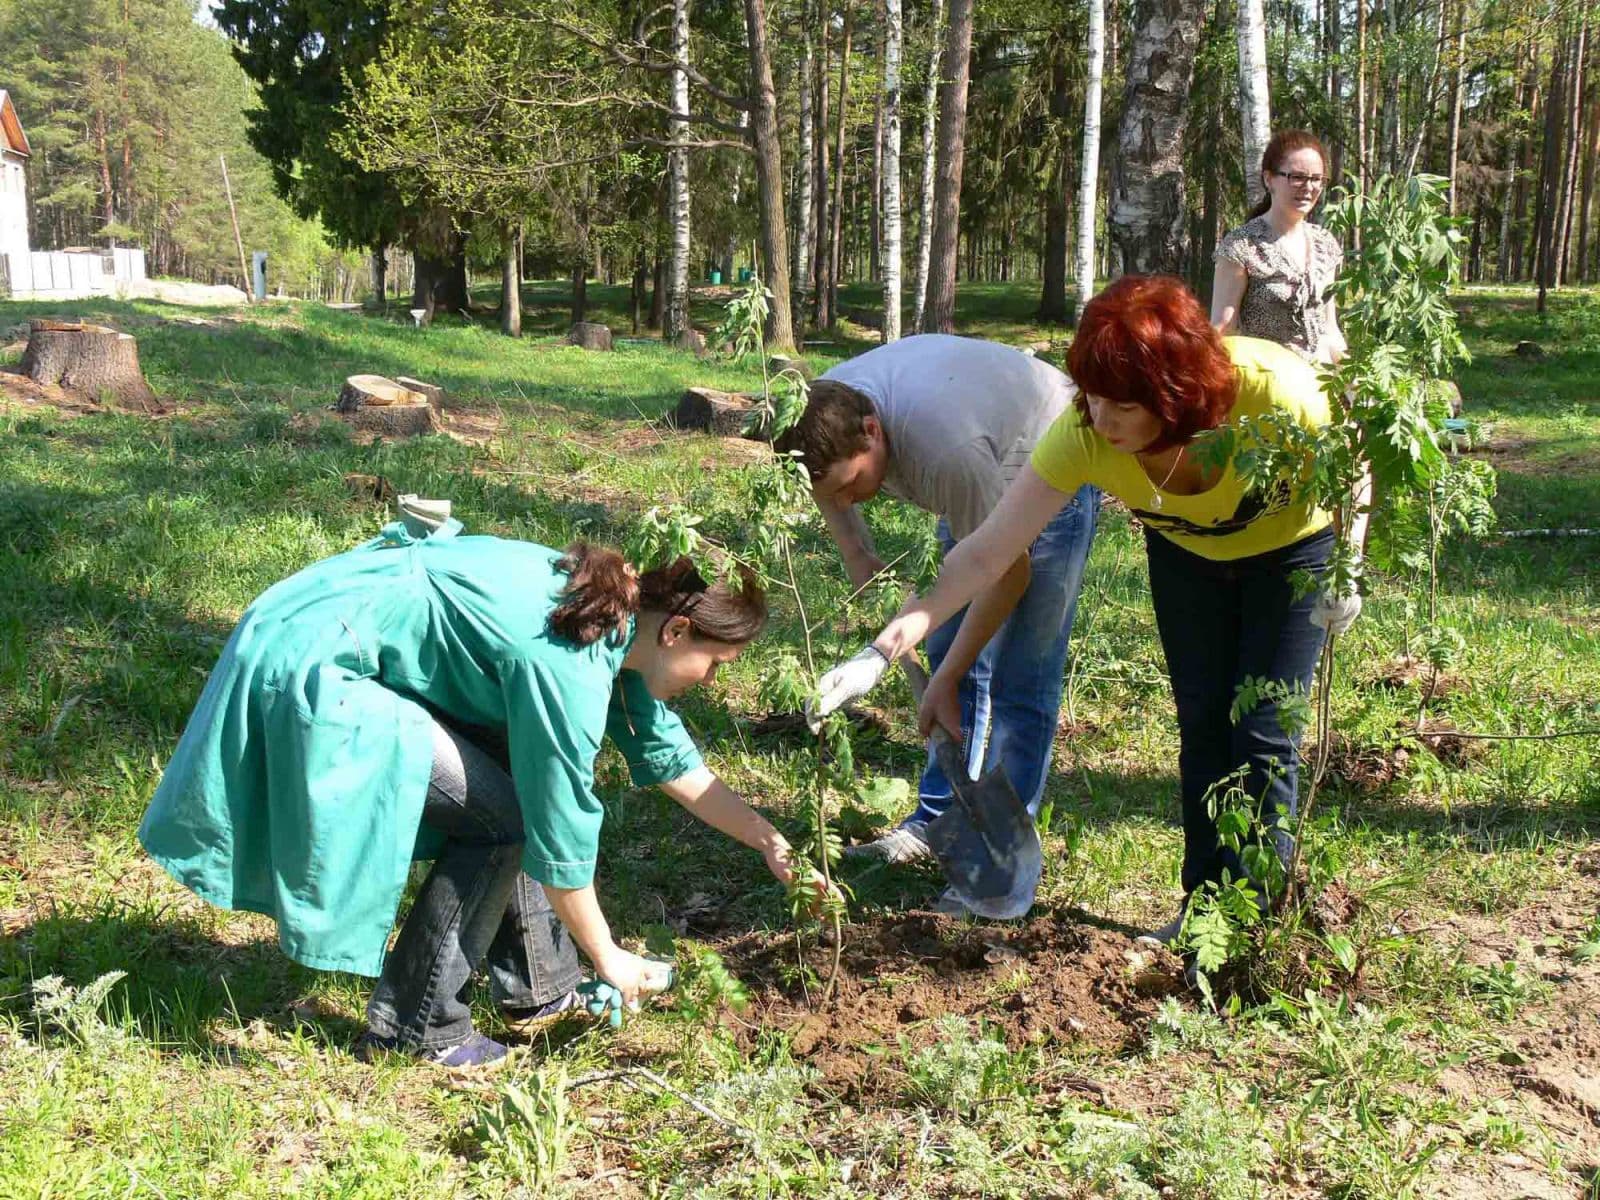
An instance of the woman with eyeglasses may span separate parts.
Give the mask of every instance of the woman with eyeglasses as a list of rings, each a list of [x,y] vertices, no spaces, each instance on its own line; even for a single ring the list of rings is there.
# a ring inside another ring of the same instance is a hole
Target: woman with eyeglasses
[[[1223,335],[1236,334],[1279,342],[1313,362],[1334,363],[1343,357],[1347,346],[1338,324],[1332,289],[1342,261],[1342,250],[1334,235],[1307,220],[1327,189],[1326,152],[1316,136],[1301,130],[1286,130],[1273,135],[1263,154],[1261,173],[1266,193],[1243,225],[1225,235],[1217,250],[1211,312],[1212,323]]]

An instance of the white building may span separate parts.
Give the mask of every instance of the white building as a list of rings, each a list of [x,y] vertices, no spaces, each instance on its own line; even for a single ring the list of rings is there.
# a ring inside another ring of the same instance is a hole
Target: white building
[[[21,299],[67,299],[128,292],[131,286],[145,279],[144,251],[134,248],[46,252],[30,250],[26,185],[26,166],[32,150],[9,93],[0,88],[0,296]]]

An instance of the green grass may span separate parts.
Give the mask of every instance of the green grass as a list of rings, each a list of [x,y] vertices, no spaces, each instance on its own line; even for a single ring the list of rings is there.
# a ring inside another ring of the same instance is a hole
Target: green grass
[[[689,384],[750,387],[750,365],[698,362],[644,339],[603,357],[564,347],[565,294],[533,285],[523,342],[459,320],[418,331],[397,319],[288,304],[230,313],[142,304],[0,305],[0,330],[33,315],[87,315],[132,331],[167,415],[69,414],[12,400],[0,413],[0,1196],[493,1196],[619,1189],[617,1195],[1410,1196],[1432,1182],[1506,1171],[1510,1154],[1553,1189],[1577,1189],[1599,1166],[1600,1151],[1503,1083],[1564,1005],[1597,1003],[1600,963],[1574,960],[1596,925],[1600,757],[1595,740],[1481,742],[1466,761],[1443,762],[1413,742],[1378,787],[1334,784],[1317,835],[1364,906],[1349,932],[1364,960],[1358,994],[1281,992],[1220,1016],[1176,1000],[1120,1055],[1061,1045],[996,1047],[975,1024],[873,1051],[893,1086],[865,1098],[843,1091],[774,1032],[742,1038],[670,1007],[632,1020],[621,1037],[587,1031],[519,1065],[520,1085],[571,1105],[483,1126],[503,1105],[498,1085],[458,1091],[422,1070],[354,1063],[365,982],[298,968],[279,955],[266,921],[207,909],[143,859],[132,832],[223,638],[249,599],[283,575],[374,533],[388,507],[350,494],[346,474],[383,475],[399,490],[451,497],[469,528],[559,544],[580,533],[620,540],[647,507],[676,500],[710,513],[710,530],[737,542],[742,454],[717,440],[664,434],[654,424]],[[1128,930],[1166,920],[1177,895],[1176,738],[1137,533],[1119,510],[1106,511],[1084,588],[1055,773],[1042,905]],[[1456,683],[1431,710],[1468,731],[1538,732],[1600,725],[1600,560],[1594,539],[1491,538],[1452,545],[1443,560],[1442,609],[1469,638]],[[1501,476],[1497,509],[1506,528],[1600,525],[1600,293],[1564,290],[1541,322],[1528,292],[1470,289],[1458,301],[1474,360],[1459,382]],[[598,770],[607,819],[599,886],[618,935],[634,939],[697,892],[718,902],[727,930],[785,928],[782,896],[756,861],[652,793],[631,791],[609,755]],[[716,769],[784,825],[794,827],[810,760],[794,737],[759,733],[761,652],[683,708]],[[1340,653],[1333,698],[1339,727],[1359,749],[1389,753],[1417,711],[1418,684],[1380,682],[1408,629],[1404,580],[1384,579]],[[444,384],[473,439],[363,445],[322,415],[347,373],[409,374]],[[987,285],[962,289],[962,329],[1023,343],[1062,336],[1032,325],[1033,286]],[[919,762],[903,685],[884,696],[890,732],[856,736],[857,762],[870,772],[908,775]],[[937,893],[931,871],[858,875],[856,915],[867,922]],[[844,613],[845,582],[822,531],[804,530],[800,577],[813,614]],[[740,1121],[739,1133],[656,1089],[600,1080],[561,1087],[615,1061],[648,1063],[678,1091]],[[931,522],[883,501],[868,514],[887,556],[918,553]],[[104,1001],[46,1013],[38,981],[54,974],[75,990],[123,970]],[[853,650],[865,626],[840,615],[821,630],[821,657]],[[869,343],[854,324],[806,354],[818,368]],[[594,287],[593,314],[626,331],[626,288]],[[797,645],[796,614],[780,604],[769,645]],[[843,309],[870,308],[870,288],[848,288]],[[1469,1095],[1445,1086],[1452,1072],[1484,1081]],[[1528,338],[1547,350],[1539,361],[1507,353]],[[1001,989],[1027,999],[1038,973]]]

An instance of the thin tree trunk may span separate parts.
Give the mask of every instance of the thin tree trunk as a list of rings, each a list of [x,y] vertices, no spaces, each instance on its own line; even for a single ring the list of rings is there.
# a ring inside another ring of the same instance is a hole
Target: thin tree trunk
[[[1265,194],[1260,172],[1265,149],[1271,134],[1271,122],[1265,27],[1264,0],[1237,0],[1236,10],[1243,165],[1247,206],[1253,206]]]
[[[590,265],[585,257],[579,256],[574,262],[570,272],[572,298],[570,315],[572,325],[587,321],[587,284]]]
[[[1335,135],[1331,149],[1330,179],[1329,187],[1342,184],[1345,169],[1344,158],[1348,127],[1344,115],[1342,66],[1342,39],[1341,16],[1342,0],[1326,0],[1328,13],[1328,33],[1329,85],[1327,95],[1329,111],[1335,115]]]
[[[1087,71],[1084,125],[1078,201],[1078,233],[1075,278],[1076,290],[1072,321],[1076,323],[1093,292],[1095,277],[1096,224],[1105,49],[1105,0],[1089,0]]]
[[[964,162],[966,111],[973,23],[973,0],[951,0],[949,24],[942,67],[933,235],[925,326],[931,332],[953,333],[959,234],[960,194]]]
[[[671,343],[681,340],[689,330],[689,258],[691,250],[691,220],[688,169],[688,125],[683,116],[675,115],[670,119],[669,182],[669,206],[671,234],[671,250],[664,338]],[[672,41],[671,103],[674,114],[687,114],[689,110],[689,33],[688,0],[673,0]]]
[[[1535,213],[1535,248],[1533,257],[1538,281],[1537,313],[1545,313],[1547,292],[1553,284],[1555,215],[1561,158],[1560,139],[1565,117],[1564,88],[1566,68],[1565,47],[1558,42],[1553,58],[1549,88],[1545,100],[1544,138]]]
[[[1069,247],[1068,234],[1070,195],[1068,187],[1068,168],[1071,146],[1064,134],[1070,123],[1070,97],[1067,48],[1062,38],[1052,37],[1049,44],[1051,86],[1048,109],[1055,135],[1052,139],[1053,167],[1043,189],[1042,201],[1044,230],[1041,298],[1037,318],[1040,323],[1065,324],[1072,318],[1067,293]]]
[[[926,333],[926,306],[931,257],[932,235],[937,156],[936,143],[940,50],[943,38],[943,0],[933,0],[931,19],[931,47],[923,105],[921,190],[919,197],[919,226],[914,301],[913,330]]]
[[[1581,125],[1582,107],[1585,93],[1587,24],[1587,11],[1580,14],[1570,73],[1570,101],[1566,135],[1568,148],[1563,173],[1562,192],[1557,224],[1557,261],[1554,275],[1557,286],[1567,282],[1572,221],[1577,196],[1578,154],[1582,131]]]
[[[1590,247],[1589,237],[1594,217],[1594,184],[1597,159],[1600,159],[1600,95],[1589,105],[1588,130],[1584,140],[1585,151],[1578,220],[1577,279],[1580,284],[1587,284],[1591,279]]]
[[[659,331],[664,327],[666,307],[665,299],[666,293],[667,264],[658,251],[654,256],[651,274],[652,280],[651,302],[648,319],[648,327]]]
[[[880,87],[875,101],[869,237],[870,276],[874,281],[882,278],[881,267],[883,220],[885,109],[887,84],[887,18],[885,0],[877,0],[877,10],[880,33],[878,40]]]
[[[884,60],[882,166],[882,215],[883,221],[882,272],[884,294],[883,342],[896,341],[901,335],[902,293],[902,226],[900,171],[901,134],[901,64],[903,21],[901,0],[884,0]]]
[[[845,133],[848,105],[848,90],[854,13],[849,0],[845,0],[843,37],[840,59],[839,87],[836,110],[833,192],[830,219],[829,310],[833,321],[838,317],[838,290],[843,264],[842,229],[845,169]]]
[[[1450,109],[1447,173],[1449,183],[1448,200],[1448,212],[1452,217],[1457,213],[1460,201],[1458,179],[1461,124],[1464,93],[1466,36],[1465,21],[1466,0],[1456,0],[1454,39],[1455,45],[1449,105]],[[1475,223],[1481,219],[1481,207],[1475,217]]]
[[[500,324],[501,332],[507,336],[517,338],[522,335],[522,318],[520,302],[520,285],[517,249],[518,244],[517,229],[507,229],[504,239],[502,258],[502,280]]]
[[[636,337],[641,330],[643,311],[643,296],[646,284],[647,274],[646,260],[641,250],[636,253],[630,289],[630,305],[631,331]]]
[[[1508,282],[1511,270],[1512,218],[1521,148],[1521,114],[1526,90],[1525,62],[1526,43],[1518,45],[1513,101],[1507,120],[1506,140],[1499,238],[1497,249],[1497,278],[1500,283]]]
[[[765,338],[769,349],[783,354],[794,351],[795,341],[787,266],[789,257],[785,222],[780,134],[777,115],[777,102],[767,42],[765,0],[744,0],[752,89],[750,118],[755,152],[764,281],[769,293],[769,315]]]
[[[380,242],[373,246],[371,257],[372,283],[376,302],[380,308],[384,306],[386,298],[386,246]]]
[[[1382,59],[1383,86],[1383,162],[1385,172],[1391,175],[1398,173],[1400,163],[1400,98],[1401,62],[1398,52],[1400,37],[1400,22],[1398,0],[1385,0],[1384,10],[1387,38]]]
[[[819,47],[815,92],[814,133],[817,173],[814,195],[815,218],[817,238],[813,253],[814,275],[815,325],[827,330],[834,325],[836,314],[831,310],[832,286],[830,271],[832,258],[830,241],[831,225],[829,218],[830,175],[829,128],[829,31],[831,12],[826,0],[820,2]]]
[[[1143,23],[1135,32],[1128,64],[1108,224],[1111,237],[1119,247],[1123,270],[1135,273],[1182,273],[1185,246],[1184,147],[1188,102],[1201,28],[1206,12],[1205,0],[1169,0],[1168,4],[1145,7]]]
[[[1438,0],[1435,12],[1435,49],[1433,58],[1423,90],[1422,109],[1418,119],[1410,150],[1406,157],[1404,172],[1408,177],[1414,174],[1426,139],[1433,127],[1433,110],[1438,97],[1438,81],[1442,73],[1447,20],[1447,0]]]
[[[1358,179],[1361,190],[1365,191],[1369,181],[1369,164],[1367,107],[1368,103],[1367,86],[1367,26],[1367,0],[1355,0],[1357,20],[1357,59],[1355,89],[1356,127],[1356,149],[1358,164]]]
[[[799,333],[806,312],[812,266],[811,252],[816,235],[813,195],[815,177],[813,111],[813,81],[814,63],[812,28],[816,0],[806,0],[802,10],[802,53],[799,80],[799,164],[796,193],[796,242],[792,292],[795,332]]]

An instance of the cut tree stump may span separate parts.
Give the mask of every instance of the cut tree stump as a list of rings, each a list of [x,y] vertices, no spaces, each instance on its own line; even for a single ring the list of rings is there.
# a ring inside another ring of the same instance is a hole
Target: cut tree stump
[[[600,351],[610,351],[614,348],[612,332],[607,325],[593,322],[578,322],[571,327],[566,338],[570,344],[589,350]]]
[[[690,351],[698,358],[707,358],[709,353],[705,334],[690,327],[680,335],[675,344],[678,348]]]
[[[672,424],[680,430],[707,432],[718,436],[733,437],[744,436],[745,423],[755,406],[753,398],[741,394],[725,392],[706,387],[691,387],[684,392],[673,415]],[[765,440],[755,436],[752,440]]]
[[[396,381],[400,385],[414,392],[420,393],[426,397],[437,413],[442,413],[446,397],[446,393],[443,387],[406,376],[399,376]]]
[[[35,319],[29,323],[28,343],[21,363],[21,371],[42,387],[54,385],[98,399],[108,398],[149,408],[156,400],[140,369],[135,337],[105,326]]]
[[[373,431],[388,435],[407,436],[428,432],[438,428],[438,418],[427,395],[382,376],[365,374],[348,377],[334,407],[354,428]]]

